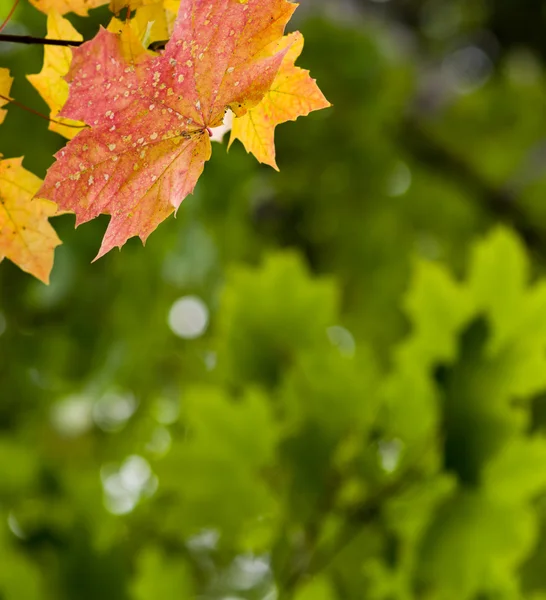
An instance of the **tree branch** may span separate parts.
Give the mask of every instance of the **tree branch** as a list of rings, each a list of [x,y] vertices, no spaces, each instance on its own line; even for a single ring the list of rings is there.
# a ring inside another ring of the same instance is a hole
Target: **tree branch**
[[[5,34],[0,33],[0,42],[17,43],[31,45],[46,45],[66,47],[78,47],[85,43],[85,41],[76,41],[55,39],[41,38],[23,35]],[[168,40],[153,41],[148,47],[148,50],[154,51],[163,50]]]
[[[375,522],[379,517],[384,504],[388,499],[398,494],[414,481],[418,480],[419,473],[414,467],[410,467],[407,471],[401,474],[399,478],[389,483],[374,496],[347,513],[345,517],[345,525],[336,538],[325,548],[316,549],[308,561],[303,565],[292,572],[279,588],[279,600],[291,600],[299,587],[305,579],[316,575],[326,570],[345,549],[361,534],[365,527]]]
[[[5,42],[27,44],[42,45],[63,46],[67,47],[74,46],[79,46],[85,42],[78,41],[60,40],[54,39],[40,38],[31,36],[7,34],[0,33],[0,42]]]

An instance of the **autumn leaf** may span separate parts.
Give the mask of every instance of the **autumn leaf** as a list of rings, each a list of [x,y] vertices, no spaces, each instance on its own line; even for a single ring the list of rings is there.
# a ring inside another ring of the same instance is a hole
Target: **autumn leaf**
[[[141,29],[138,23],[134,19],[122,21],[114,17],[110,22],[106,30],[118,35],[119,44],[123,58],[129,63],[135,64],[141,60],[146,55],[150,53],[147,50],[147,45],[148,29]]]
[[[13,80],[9,73],[9,70],[5,68],[0,68],[0,97],[0,117],[0,124],[4,121],[6,114],[6,110],[1,108],[7,104],[8,104],[9,100],[8,100]]]
[[[16,159],[0,160],[0,260],[6,257],[25,271],[33,275],[45,283],[49,283],[49,277],[53,264],[54,248],[61,243],[47,218],[56,214],[56,206],[47,200],[33,199],[42,182],[39,178],[23,168],[21,158]]]
[[[180,0],[164,0],[164,5],[166,9],[170,11],[175,13],[179,10]]]
[[[86,16],[89,10],[108,3],[109,0],[29,0],[38,10],[48,14],[52,11],[62,14],[73,12],[81,16]]]
[[[81,16],[86,16],[89,10],[109,3],[111,11],[117,14],[124,8],[129,8],[133,10],[141,6],[155,2],[158,0],[30,0],[31,3],[38,9],[47,14],[53,11],[62,14],[73,12]]]
[[[146,46],[153,42],[167,40],[170,38],[173,31],[176,14],[178,9],[172,11],[167,8],[162,0],[161,0],[137,9],[135,14],[130,23],[135,27],[138,33],[142,36],[142,32],[146,32],[147,36],[147,41]]]
[[[72,57],[71,48],[53,46],[46,46],[44,52],[44,64],[41,73],[27,76],[27,78],[40,94],[50,108],[50,118],[49,129],[58,133],[70,140],[80,131],[84,124],[76,121],[59,118],[58,114],[68,98],[68,83],[63,79],[69,70]],[[48,16],[47,25],[47,39],[62,39],[72,41],[79,41],[84,38],[77,32],[68,20],[64,18],[58,13],[51,11]]]
[[[129,64],[123,57],[120,41],[114,34],[102,29],[94,39],[73,51],[72,67],[66,79],[71,83],[69,98],[61,115],[88,123],[92,128],[81,132],[56,155],[57,160],[49,170],[39,195],[57,203],[61,209],[75,211],[77,225],[103,214],[111,214],[111,219],[97,258],[136,235],[144,242],[157,225],[172,213],[193,190],[211,153],[209,130],[220,125],[228,108],[240,117],[260,102],[271,86],[287,51],[283,49],[271,56],[263,56],[263,49],[282,37],[284,29],[296,6],[286,0],[250,0],[243,2],[232,0],[182,1],[172,37],[159,57],[146,55],[137,64]]]
[[[157,2],[157,0],[110,0],[110,10],[116,14],[119,14],[124,8],[128,8],[132,10],[139,8],[143,6],[149,5]]]
[[[277,125],[307,115],[313,111],[329,107],[330,103],[325,98],[315,82],[309,75],[308,71],[295,66],[295,62],[302,52],[304,41],[301,33],[297,32],[290,35],[285,36],[279,44],[274,44],[276,52],[283,47],[290,47],[270,90],[259,104],[241,117],[234,119],[229,146],[236,139],[240,140],[248,152],[252,153],[261,162],[267,164],[278,170],[275,158],[274,131]]]

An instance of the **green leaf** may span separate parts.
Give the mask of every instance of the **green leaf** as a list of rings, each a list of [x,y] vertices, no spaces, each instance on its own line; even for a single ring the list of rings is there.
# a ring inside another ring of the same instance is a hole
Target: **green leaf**
[[[501,505],[474,493],[463,492],[442,508],[425,538],[420,563],[420,582],[428,592],[447,600],[470,600],[480,591],[488,590],[504,597],[513,597],[515,591],[514,570],[532,548],[536,538],[536,519],[531,509]]]
[[[294,600],[336,600],[337,596],[334,593],[331,585],[326,577],[316,577],[302,586],[294,596]]]
[[[278,432],[267,396],[255,390],[250,391],[240,398],[231,398],[221,388],[209,387],[193,387],[184,394],[182,409],[187,425],[186,435],[178,437],[167,457],[156,465],[161,484],[161,490],[168,497],[174,494],[175,500],[165,518],[176,520],[176,527],[187,534],[195,533],[204,528],[218,528],[226,538],[236,540],[249,529],[263,527],[263,519],[269,520],[275,513],[275,505],[264,475],[265,469],[274,463]]]
[[[486,313],[492,324],[492,338],[490,342],[490,352],[497,350],[511,338],[517,334],[523,312],[523,303],[529,276],[528,260],[521,242],[510,230],[499,226],[474,248],[469,277],[470,288],[478,309]]]
[[[539,492],[543,492],[546,488],[546,439],[540,437],[526,438],[522,437],[504,446],[498,454],[484,467],[483,478],[484,491],[492,498],[500,502],[519,503],[533,499]]]
[[[309,420],[325,431],[328,437],[336,439],[349,431],[357,431],[363,435],[376,419],[380,401],[377,389],[377,369],[371,353],[361,351],[357,357],[344,356],[334,347],[318,352],[311,351],[303,354],[286,376],[281,394],[286,413],[287,427],[297,427]]]
[[[409,343],[400,350],[401,361],[411,354],[411,360],[419,364],[421,369],[434,362],[449,362],[455,358],[457,347],[457,334],[470,317],[474,308],[469,294],[461,285],[454,281],[446,268],[436,263],[420,261],[416,264],[410,288],[403,303],[412,325],[413,335]]]
[[[269,256],[260,268],[239,267],[231,271],[223,294],[219,328],[219,367],[226,378],[231,382],[255,381],[267,385],[276,384],[283,369],[290,365],[299,352],[327,344],[326,327],[335,324],[337,299],[336,289],[331,281],[311,277],[296,254],[278,254]]]
[[[184,559],[180,556],[167,555],[154,547],[147,547],[142,550],[137,559],[136,574],[131,586],[131,597],[135,600],[154,600],[158,598],[165,600],[190,600],[195,597],[190,573]]]

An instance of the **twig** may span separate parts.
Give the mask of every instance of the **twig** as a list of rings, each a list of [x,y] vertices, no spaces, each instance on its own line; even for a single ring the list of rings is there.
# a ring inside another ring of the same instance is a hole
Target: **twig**
[[[0,42],[17,43],[31,45],[46,45],[66,47],[78,47],[85,43],[85,41],[78,41],[55,39],[42,38],[24,35],[6,34],[0,33]],[[155,51],[161,50],[165,47],[167,40],[153,42],[148,46],[148,50]]]
[[[0,42],[5,42],[27,44],[62,46],[68,47],[73,46],[79,46],[85,42],[79,41],[64,40],[41,38],[23,35],[5,34],[0,34]]]
[[[373,497],[357,507],[347,515],[345,527],[328,548],[316,551],[307,564],[290,575],[279,590],[279,600],[288,600],[292,598],[304,578],[313,576],[325,570],[340,554],[362,531],[368,525],[374,522],[380,514],[384,502],[398,493],[414,480],[416,473],[414,469],[410,468],[397,479],[388,484]]]
[[[32,114],[50,122],[66,127],[80,129],[86,128],[88,125],[79,125],[71,124],[59,121],[51,118],[17,101],[16,100],[0,94],[0,99],[10,103]]]
[[[19,3],[19,0],[15,0],[15,1],[11,9],[6,18],[0,27],[0,32],[4,29],[10,20],[14,13]]]

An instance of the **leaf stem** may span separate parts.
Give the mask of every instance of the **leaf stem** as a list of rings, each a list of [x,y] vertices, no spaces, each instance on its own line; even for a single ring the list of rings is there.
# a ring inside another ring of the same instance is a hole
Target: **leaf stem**
[[[49,122],[51,122],[65,127],[81,129],[88,127],[85,125],[79,125],[71,124],[59,121],[51,118],[21,103],[16,100],[0,94],[0,99],[15,105],[16,106]]]
[[[19,0],[15,0],[15,1],[11,9],[6,18],[0,27],[0,32],[4,29],[10,20],[14,13],[19,3]]]
[[[0,34],[0,42],[6,42],[26,44],[52,45],[55,46],[79,46],[84,42],[78,41],[62,40],[41,38],[23,35],[5,34]]]

